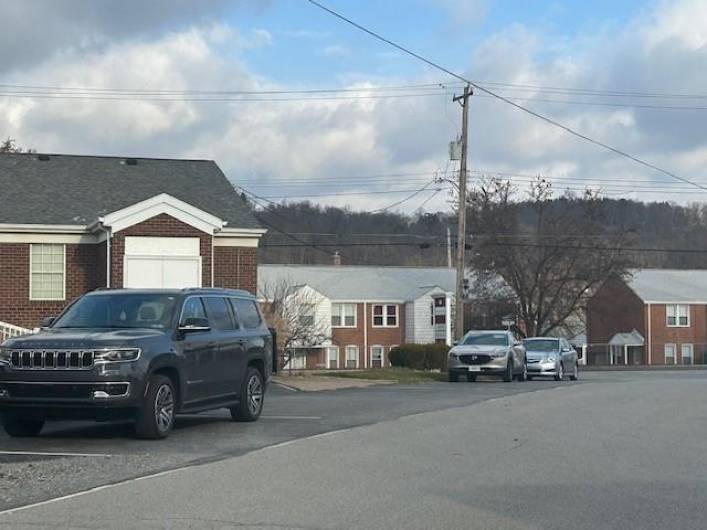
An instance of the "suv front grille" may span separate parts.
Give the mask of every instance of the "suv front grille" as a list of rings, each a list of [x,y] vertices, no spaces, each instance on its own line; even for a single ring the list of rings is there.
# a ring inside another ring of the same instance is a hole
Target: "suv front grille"
[[[75,350],[16,350],[11,352],[10,361],[11,367],[16,370],[51,370],[55,369],[66,370],[87,370],[93,368],[95,357],[95,351]]]
[[[459,356],[460,361],[465,364],[470,365],[481,365],[485,364],[489,362],[491,358],[489,355],[481,354],[464,354]]]

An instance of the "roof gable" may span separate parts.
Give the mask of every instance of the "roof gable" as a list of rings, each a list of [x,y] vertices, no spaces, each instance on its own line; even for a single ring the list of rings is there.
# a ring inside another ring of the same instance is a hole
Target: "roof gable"
[[[207,160],[184,160],[61,155],[23,154],[0,154],[0,186],[2,190],[3,206],[0,210],[0,224],[89,225],[99,218],[162,194],[166,194],[222,220],[231,228],[260,228],[247,203],[239,196],[215,162]]]
[[[626,282],[627,286],[642,300],[649,303],[674,303],[678,302],[695,303],[707,303],[707,270],[646,269],[638,269],[632,271]]]
[[[443,267],[401,267],[379,266],[316,266],[294,265],[260,265],[258,273],[259,292],[270,286],[283,282],[293,285],[309,285],[331,300],[340,301],[383,301],[398,302],[415,300],[434,286],[440,286],[445,292],[453,292],[455,288],[455,269]]]

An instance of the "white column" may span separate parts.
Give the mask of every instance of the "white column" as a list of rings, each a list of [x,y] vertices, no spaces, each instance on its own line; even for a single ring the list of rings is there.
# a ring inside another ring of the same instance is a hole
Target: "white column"
[[[627,365],[628,363],[628,346],[626,345],[624,345],[624,364]]]

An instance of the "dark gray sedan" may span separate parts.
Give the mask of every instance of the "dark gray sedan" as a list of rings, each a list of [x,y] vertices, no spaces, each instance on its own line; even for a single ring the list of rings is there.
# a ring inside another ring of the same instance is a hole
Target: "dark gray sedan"
[[[566,374],[573,380],[578,380],[578,354],[565,338],[536,337],[523,340],[526,352],[528,367],[528,380],[536,376],[552,377],[560,382]]]

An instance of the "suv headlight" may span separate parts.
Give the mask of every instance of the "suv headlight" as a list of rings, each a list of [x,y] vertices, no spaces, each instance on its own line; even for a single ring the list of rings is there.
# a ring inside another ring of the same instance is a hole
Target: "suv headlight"
[[[458,354],[452,351],[450,351],[449,354],[449,358],[453,360],[458,360],[459,356]]]
[[[498,358],[505,357],[508,353],[508,351],[506,350],[499,350],[492,352],[488,355],[493,358]]]
[[[95,352],[95,358],[96,362],[125,362],[134,361],[139,358],[141,351],[138,347],[131,349],[119,349],[101,350]]]
[[[0,347],[0,364],[10,364],[11,360],[11,350],[7,348]]]

